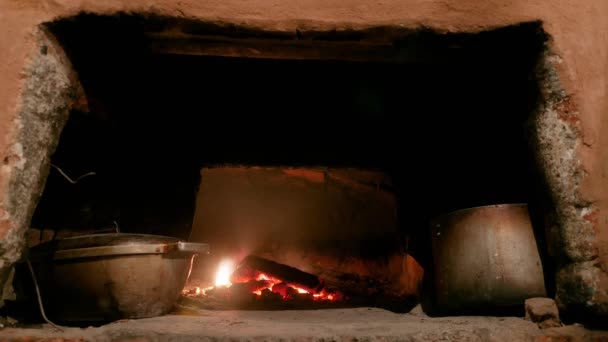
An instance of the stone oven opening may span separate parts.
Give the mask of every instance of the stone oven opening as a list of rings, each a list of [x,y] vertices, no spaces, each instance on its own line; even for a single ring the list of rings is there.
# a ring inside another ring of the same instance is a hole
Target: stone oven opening
[[[544,222],[551,203],[538,166],[533,124],[541,101],[539,68],[544,57],[546,37],[539,23],[529,23],[472,34],[450,33],[387,27],[354,30],[277,32],[182,20],[124,15],[109,17],[83,15],[48,24],[47,29],[68,55],[84,91],[86,104],[71,112],[52,157],[46,185],[33,216],[27,242],[32,246],[47,240],[99,232],[154,234],[210,244],[211,254],[195,258],[181,306],[209,309],[289,308],[294,309],[352,306],[377,306],[404,313],[429,296],[429,308],[433,308],[434,269],[431,220],[449,212],[488,205],[527,203],[535,234],[531,235],[544,268],[543,286],[553,293],[552,263],[546,256]],[[260,257],[322,279],[327,290],[335,289],[345,300],[329,305],[305,302],[257,307],[251,296],[240,297],[241,302],[225,300],[198,294],[214,281],[218,265],[227,258],[237,263],[248,256]]]

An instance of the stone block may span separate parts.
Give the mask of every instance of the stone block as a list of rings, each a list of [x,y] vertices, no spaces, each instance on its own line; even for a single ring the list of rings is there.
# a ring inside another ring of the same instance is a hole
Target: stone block
[[[538,297],[525,300],[525,319],[537,323],[541,329],[556,327],[560,327],[561,323],[557,306],[554,299]]]

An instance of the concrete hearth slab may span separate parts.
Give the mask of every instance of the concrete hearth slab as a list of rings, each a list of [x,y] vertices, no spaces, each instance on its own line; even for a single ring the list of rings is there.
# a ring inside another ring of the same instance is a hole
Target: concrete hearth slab
[[[516,317],[473,317],[467,316],[431,318],[423,314],[399,314],[379,309],[367,308],[351,309],[292,311],[215,311],[201,310],[197,316],[173,315],[146,319],[121,321],[99,327],[79,328],[69,328],[60,333],[49,326],[25,328],[8,328],[0,331],[0,341],[34,341],[38,340],[85,341],[278,341],[424,341],[446,340],[479,341],[549,341],[566,335],[584,340],[608,338],[608,334],[587,331],[581,328],[571,327],[563,334],[558,331],[564,328],[541,330],[535,324]]]

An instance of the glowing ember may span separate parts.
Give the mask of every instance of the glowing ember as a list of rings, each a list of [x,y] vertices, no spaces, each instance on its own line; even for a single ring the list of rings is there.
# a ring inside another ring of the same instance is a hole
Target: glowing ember
[[[215,286],[229,286],[233,284],[230,281],[230,276],[234,270],[235,266],[233,261],[229,259],[225,259],[220,262],[217,273],[215,279]]]
[[[311,294],[309,290],[302,288],[295,284],[289,284],[280,279],[275,278],[259,272],[258,274],[247,279],[243,278],[239,278],[239,283],[249,283],[253,281],[265,281],[266,285],[251,292],[258,296],[262,296],[265,290],[278,294],[284,299],[293,299],[294,295],[299,294]],[[312,299],[315,300],[324,300],[333,301],[342,299],[342,295],[338,293],[330,293],[323,290],[318,293],[312,293]]]

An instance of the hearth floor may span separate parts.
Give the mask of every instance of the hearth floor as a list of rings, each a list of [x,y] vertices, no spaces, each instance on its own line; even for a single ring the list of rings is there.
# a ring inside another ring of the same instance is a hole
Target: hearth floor
[[[219,311],[201,310],[195,315],[169,315],[153,318],[119,321],[99,327],[69,328],[61,332],[55,330],[48,325],[32,327],[0,329],[0,341],[34,341],[38,340],[73,341],[256,341],[436,341],[440,340],[475,341],[542,341],[570,337],[595,340],[608,339],[608,332],[592,332],[579,326],[572,326],[543,330],[538,329],[535,324],[516,317],[478,317],[464,316],[431,318],[422,313],[399,314],[375,308],[287,311]]]

